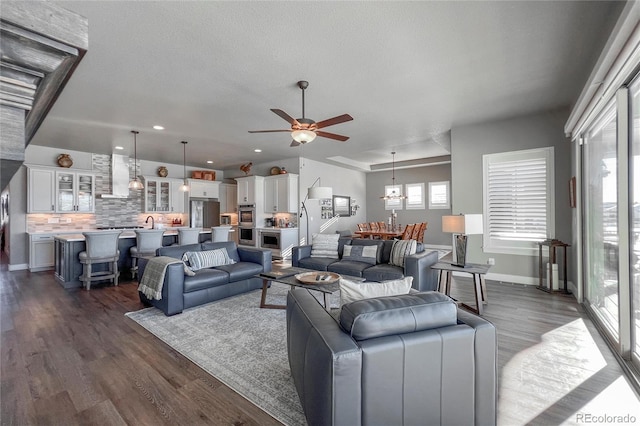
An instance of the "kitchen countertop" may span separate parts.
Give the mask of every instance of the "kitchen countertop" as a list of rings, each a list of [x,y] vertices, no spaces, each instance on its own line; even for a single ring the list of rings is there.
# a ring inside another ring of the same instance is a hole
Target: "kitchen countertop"
[[[76,231],[76,233],[54,233],[54,238],[59,240],[68,242],[73,241],[84,241],[85,239],[84,235],[82,235],[82,232],[95,232],[93,231],[86,230],[84,231]],[[136,236],[135,231],[131,230],[124,230],[118,238],[135,238]],[[178,234],[178,229],[166,228],[164,234],[166,236],[172,236]],[[211,233],[211,228],[203,228],[200,233]]]
[[[295,227],[288,227],[290,228],[282,227],[256,227],[257,230],[264,230],[277,231],[286,230],[296,230],[299,228]]]

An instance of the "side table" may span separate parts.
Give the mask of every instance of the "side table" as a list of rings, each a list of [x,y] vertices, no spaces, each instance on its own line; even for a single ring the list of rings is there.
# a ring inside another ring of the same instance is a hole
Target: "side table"
[[[543,247],[548,247],[549,261],[550,264],[556,264],[557,258],[556,248],[563,248],[563,288],[556,291],[566,294],[572,294],[567,288],[567,252],[566,250],[570,245],[559,240],[555,239],[548,239],[537,243],[539,247],[539,284],[537,288],[549,293],[553,292],[553,274],[549,272],[549,277],[547,281],[548,286],[543,286]]]
[[[483,314],[483,304],[487,302],[487,293],[485,279],[485,274],[490,270],[490,265],[480,264],[468,264],[464,267],[455,266],[450,263],[443,262],[439,262],[431,266],[432,269],[439,270],[439,291],[449,296],[451,288],[451,279],[453,272],[462,272],[471,274],[473,278],[476,307],[464,303],[460,303],[461,306],[479,315]]]

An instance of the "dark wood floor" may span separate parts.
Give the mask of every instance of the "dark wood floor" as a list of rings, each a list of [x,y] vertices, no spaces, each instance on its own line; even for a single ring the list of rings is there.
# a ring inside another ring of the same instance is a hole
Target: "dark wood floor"
[[[142,308],[138,300],[136,284],[124,281],[117,287],[97,287],[90,290],[64,290],[54,281],[52,273],[8,272],[4,263],[0,268],[1,357],[0,382],[0,425],[157,425],[172,424],[197,425],[201,424],[230,425],[274,425],[279,423],[126,317],[124,313]]]
[[[124,281],[118,286],[97,287],[88,292],[84,290],[64,290],[54,281],[52,273],[7,272],[4,262],[0,267],[0,324],[1,330],[0,425],[119,425],[209,424],[220,425],[268,425],[279,423],[123,315],[127,312],[140,309],[135,283]],[[499,337],[499,424],[508,425],[530,424],[577,424],[576,413],[587,411],[598,415],[598,401],[605,400],[611,414],[611,389],[615,389],[615,399],[627,410],[640,410],[637,397],[628,385],[612,355],[573,297],[548,294],[526,286],[488,282],[489,303],[485,309],[485,317],[497,325]],[[452,295],[468,302],[473,302],[470,281],[455,277]]]

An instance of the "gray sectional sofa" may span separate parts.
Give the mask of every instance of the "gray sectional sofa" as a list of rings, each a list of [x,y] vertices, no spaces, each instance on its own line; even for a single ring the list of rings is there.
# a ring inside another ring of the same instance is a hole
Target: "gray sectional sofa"
[[[438,251],[426,251],[422,244],[418,242],[417,253],[406,257],[404,267],[397,266],[389,264],[390,255],[393,244],[393,240],[354,239],[346,237],[340,237],[338,241],[338,251],[339,259],[320,257],[311,257],[312,245],[307,245],[294,247],[292,251],[292,266],[310,269],[334,272],[343,275],[361,277],[369,281],[381,282],[382,281],[399,279],[405,276],[413,276],[412,288],[419,291],[435,291],[438,287],[437,271],[431,269],[431,265],[438,263]],[[368,263],[343,259],[344,245],[378,245],[376,264],[374,265]]]
[[[262,280],[254,276],[258,274],[271,271],[272,255],[270,249],[265,249],[236,246],[235,242],[204,243],[178,246],[160,247],[156,252],[156,256],[165,256],[181,259],[185,252],[212,250],[224,247],[229,256],[237,263],[198,270],[193,277],[185,275],[183,263],[177,263],[168,265],[163,285],[161,300],[151,300],[139,291],[141,302],[148,306],[154,306],[163,311],[167,316],[180,313],[185,309],[253,290],[262,288]],[[139,269],[139,277],[143,276],[148,260],[140,258]]]
[[[338,323],[306,289],[295,288],[288,293],[286,317],[288,356],[292,375],[308,424],[325,426],[332,425],[495,425],[497,394],[497,343],[495,326],[482,318],[458,309],[452,299],[438,292],[421,292],[362,300],[343,305]]]

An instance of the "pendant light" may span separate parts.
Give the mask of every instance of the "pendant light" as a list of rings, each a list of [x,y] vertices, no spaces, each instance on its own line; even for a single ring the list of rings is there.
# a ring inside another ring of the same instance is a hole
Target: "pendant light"
[[[397,152],[391,152],[392,156],[392,190],[390,194],[386,194],[385,190],[385,195],[381,197],[380,198],[386,201],[387,200],[402,200],[407,198],[407,197],[399,193],[395,185],[395,153]]]
[[[186,147],[187,141],[180,141],[183,145],[183,184],[180,188],[180,190],[184,192],[188,192],[189,188],[187,180],[186,169]]]
[[[133,164],[134,174],[133,179],[129,182],[128,187],[130,189],[139,190],[144,188],[143,184],[137,175],[137,134],[139,134],[139,131],[133,130],[131,132],[134,136],[134,166]]]

